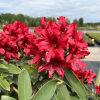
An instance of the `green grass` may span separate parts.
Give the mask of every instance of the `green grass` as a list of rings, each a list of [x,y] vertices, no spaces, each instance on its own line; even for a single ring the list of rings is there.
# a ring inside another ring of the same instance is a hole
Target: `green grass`
[[[0,32],[3,32],[1,29]]]
[[[100,33],[88,33],[86,34],[93,38],[97,40],[99,43],[100,41]]]
[[[91,40],[87,35],[83,34],[83,40],[88,44],[92,44],[92,41]]]
[[[78,30],[100,30],[100,28],[94,27],[77,27]]]

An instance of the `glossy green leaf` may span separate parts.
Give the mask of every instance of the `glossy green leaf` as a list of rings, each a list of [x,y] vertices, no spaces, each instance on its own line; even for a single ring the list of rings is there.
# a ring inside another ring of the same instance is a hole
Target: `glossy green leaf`
[[[11,84],[15,82],[17,83],[18,81],[18,74],[14,75],[10,80],[9,78],[9,84]]]
[[[98,74],[95,84],[96,86],[96,83],[99,87],[100,83],[100,68]]]
[[[70,96],[71,100],[81,100],[79,98],[72,96]]]
[[[23,63],[22,69],[25,68],[28,72],[31,77],[35,79],[39,78],[38,77],[38,70],[36,69],[34,69],[34,64],[32,65],[28,64],[30,63],[25,63],[24,65]]]
[[[57,81],[55,80],[51,80],[49,81],[42,86],[43,87],[39,89],[39,90],[34,97],[33,100],[50,100],[54,94],[55,93]]]
[[[100,98],[99,96],[97,100],[100,100]]]
[[[19,75],[18,80],[18,92],[19,100],[31,100],[32,93],[31,82],[28,72],[24,69],[23,69]]]
[[[0,77],[0,85],[6,90],[10,91],[10,86],[6,79],[4,79],[1,75]]]
[[[2,72],[12,73],[15,74],[19,74],[21,70],[21,69],[16,66],[12,64],[4,64],[2,65],[6,67],[0,69]]]
[[[16,99],[5,95],[3,97],[2,95],[2,100],[16,100]]]
[[[1,64],[0,65],[0,69],[8,69],[5,65]]]
[[[53,95],[53,100],[60,100],[56,94]]]
[[[1,94],[2,87],[0,84],[0,92]]]
[[[81,100],[88,100],[88,94],[85,89],[81,82],[80,82],[73,72],[69,69],[65,69],[65,76],[71,85],[78,95]]]
[[[63,83],[57,86],[57,95],[60,99],[61,100],[70,100],[70,98],[66,85]]]
[[[2,72],[1,75],[2,77],[6,77],[9,76],[9,73],[5,72]]]

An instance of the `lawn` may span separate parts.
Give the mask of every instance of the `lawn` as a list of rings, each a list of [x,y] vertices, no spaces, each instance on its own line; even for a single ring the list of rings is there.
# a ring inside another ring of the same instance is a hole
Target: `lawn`
[[[86,35],[84,33],[83,38],[83,39],[89,46],[93,46],[94,44],[91,39],[92,38],[90,38]]]
[[[100,43],[100,33],[87,33],[87,35],[91,38],[96,39],[94,40]]]

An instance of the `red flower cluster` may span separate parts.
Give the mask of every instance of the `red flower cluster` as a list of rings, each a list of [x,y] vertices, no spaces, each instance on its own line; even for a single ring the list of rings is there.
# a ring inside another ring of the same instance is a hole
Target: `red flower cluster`
[[[85,69],[87,68],[84,62],[80,61],[80,58],[82,58],[89,55],[89,53],[90,52],[86,51],[88,46],[83,39],[82,34],[83,36],[83,32],[77,32],[77,25],[73,23],[68,25],[67,26],[67,22],[64,17],[60,16],[62,17],[57,18],[58,22],[58,24],[54,23],[56,22],[50,21],[46,22],[45,17],[41,18],[41,27],[37,27],[36,26],[35,31],[39,37],[40,38],[36,39],[36,45],[41,53],[43,54],[44,52],[44,59],[46,63],[39,67],[38,71],[40,72],[42,71],[49,70],[49,77],[52,78],[52,74],[56,71],[58,72],[59,76],[61,76],[63,80],[64,75],[64,71],[62,67],[66,68],[70,68],[74,70],[76,70],[78,69],[76,65],[76,64],[81,68]],[[66,60],[64,59],[65,57],[66,59]],[[31,63],[32,65],[32,60]]]
[[[77,25],[73,23],[68,25],[67,26],[67,22],[64,17],[60,16],[62,17],[57,18],[58,22],[58,24],[52,21],[50,21],[46,22],[45,17],[41,18],[41,27],[36,27],[34,31],[34,33],[29,33],[27,25],[23,25],[23,23],[17,21],[16,20],[14,24],[8,24],[4,27],[3,28],[3,32],[1,32],[0,39],[1,45],[0,43],[0,48],[1,54],[5,54],[4,59],[8,62],[11,58],[12,57],[16,59],[17,60],[19,59],[18,54],[21,50],[24,50],[26,56],[32,56],[33,54],[33,58],[30,63],[30,64],[37,63],[35,67],[35,69],[43,58],[45,62],[46,63],[41,66],[40,66],[38,70],[39,72],[47,70],[49,70],[49,78],[52,78],[52,74],[56,71],[58,74],[58,75],[62,77],[63,80],[64,75],[64,71],[62,67],[66,68],[65,69],[69,68],[73,70],[77,70],[78,69],[77,66],[83,69],[85,69],[87,68],[84,62],[83,62],[79,59],[89,55],[89,52],[85,50],[89,49],[88,48],[87,42],[86,44],[82,36],[84,33],[80,31],[78,33],[77,30]],[[36,38],[35,34],[36,33],[36,34],[40,37]]]
[[[28,26],[27,25],[23,25],[23,23],[21,22],[15,21],[15,23],[13,24],[7,24],[7,25],[3,27],[3,32],[0,33],[0,54],[5,54],[4,59],[7,61],[9,61],[11,58],[12,57],[16,59],[17,61],[19,59],[18,54],[18,48],[19,50],[18,46],[18,42],[23,39],[24,39],[24,34],[28,33]]]
[[[100,86],[96,85],[95,86],[96,91],[100,96]]]
[[[88,81],[88,85],[91,85],[92,81],[93,83],[93,78],[96,78],[96,73],[92,73],[92,70],[91,69],[89,70],[82,71],[82,69],[79,69],[75,71],[74,72],[79,80],[83,82],[83,83],[87,83]]]

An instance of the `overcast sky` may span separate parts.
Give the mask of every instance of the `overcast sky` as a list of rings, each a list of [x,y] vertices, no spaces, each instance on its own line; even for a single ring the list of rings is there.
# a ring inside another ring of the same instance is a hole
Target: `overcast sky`
[[[10,13],[17,14],[21,13],[25,15],[28,15],[34,17],[56,17],[56,18],[60,16],[64,16],[69,18],[71,21],[72,22],[74,18],[80,19],[78,18],[83,17],[85,23],[86,22],[100,22],[100,0],[0,0],[0,13]]]

